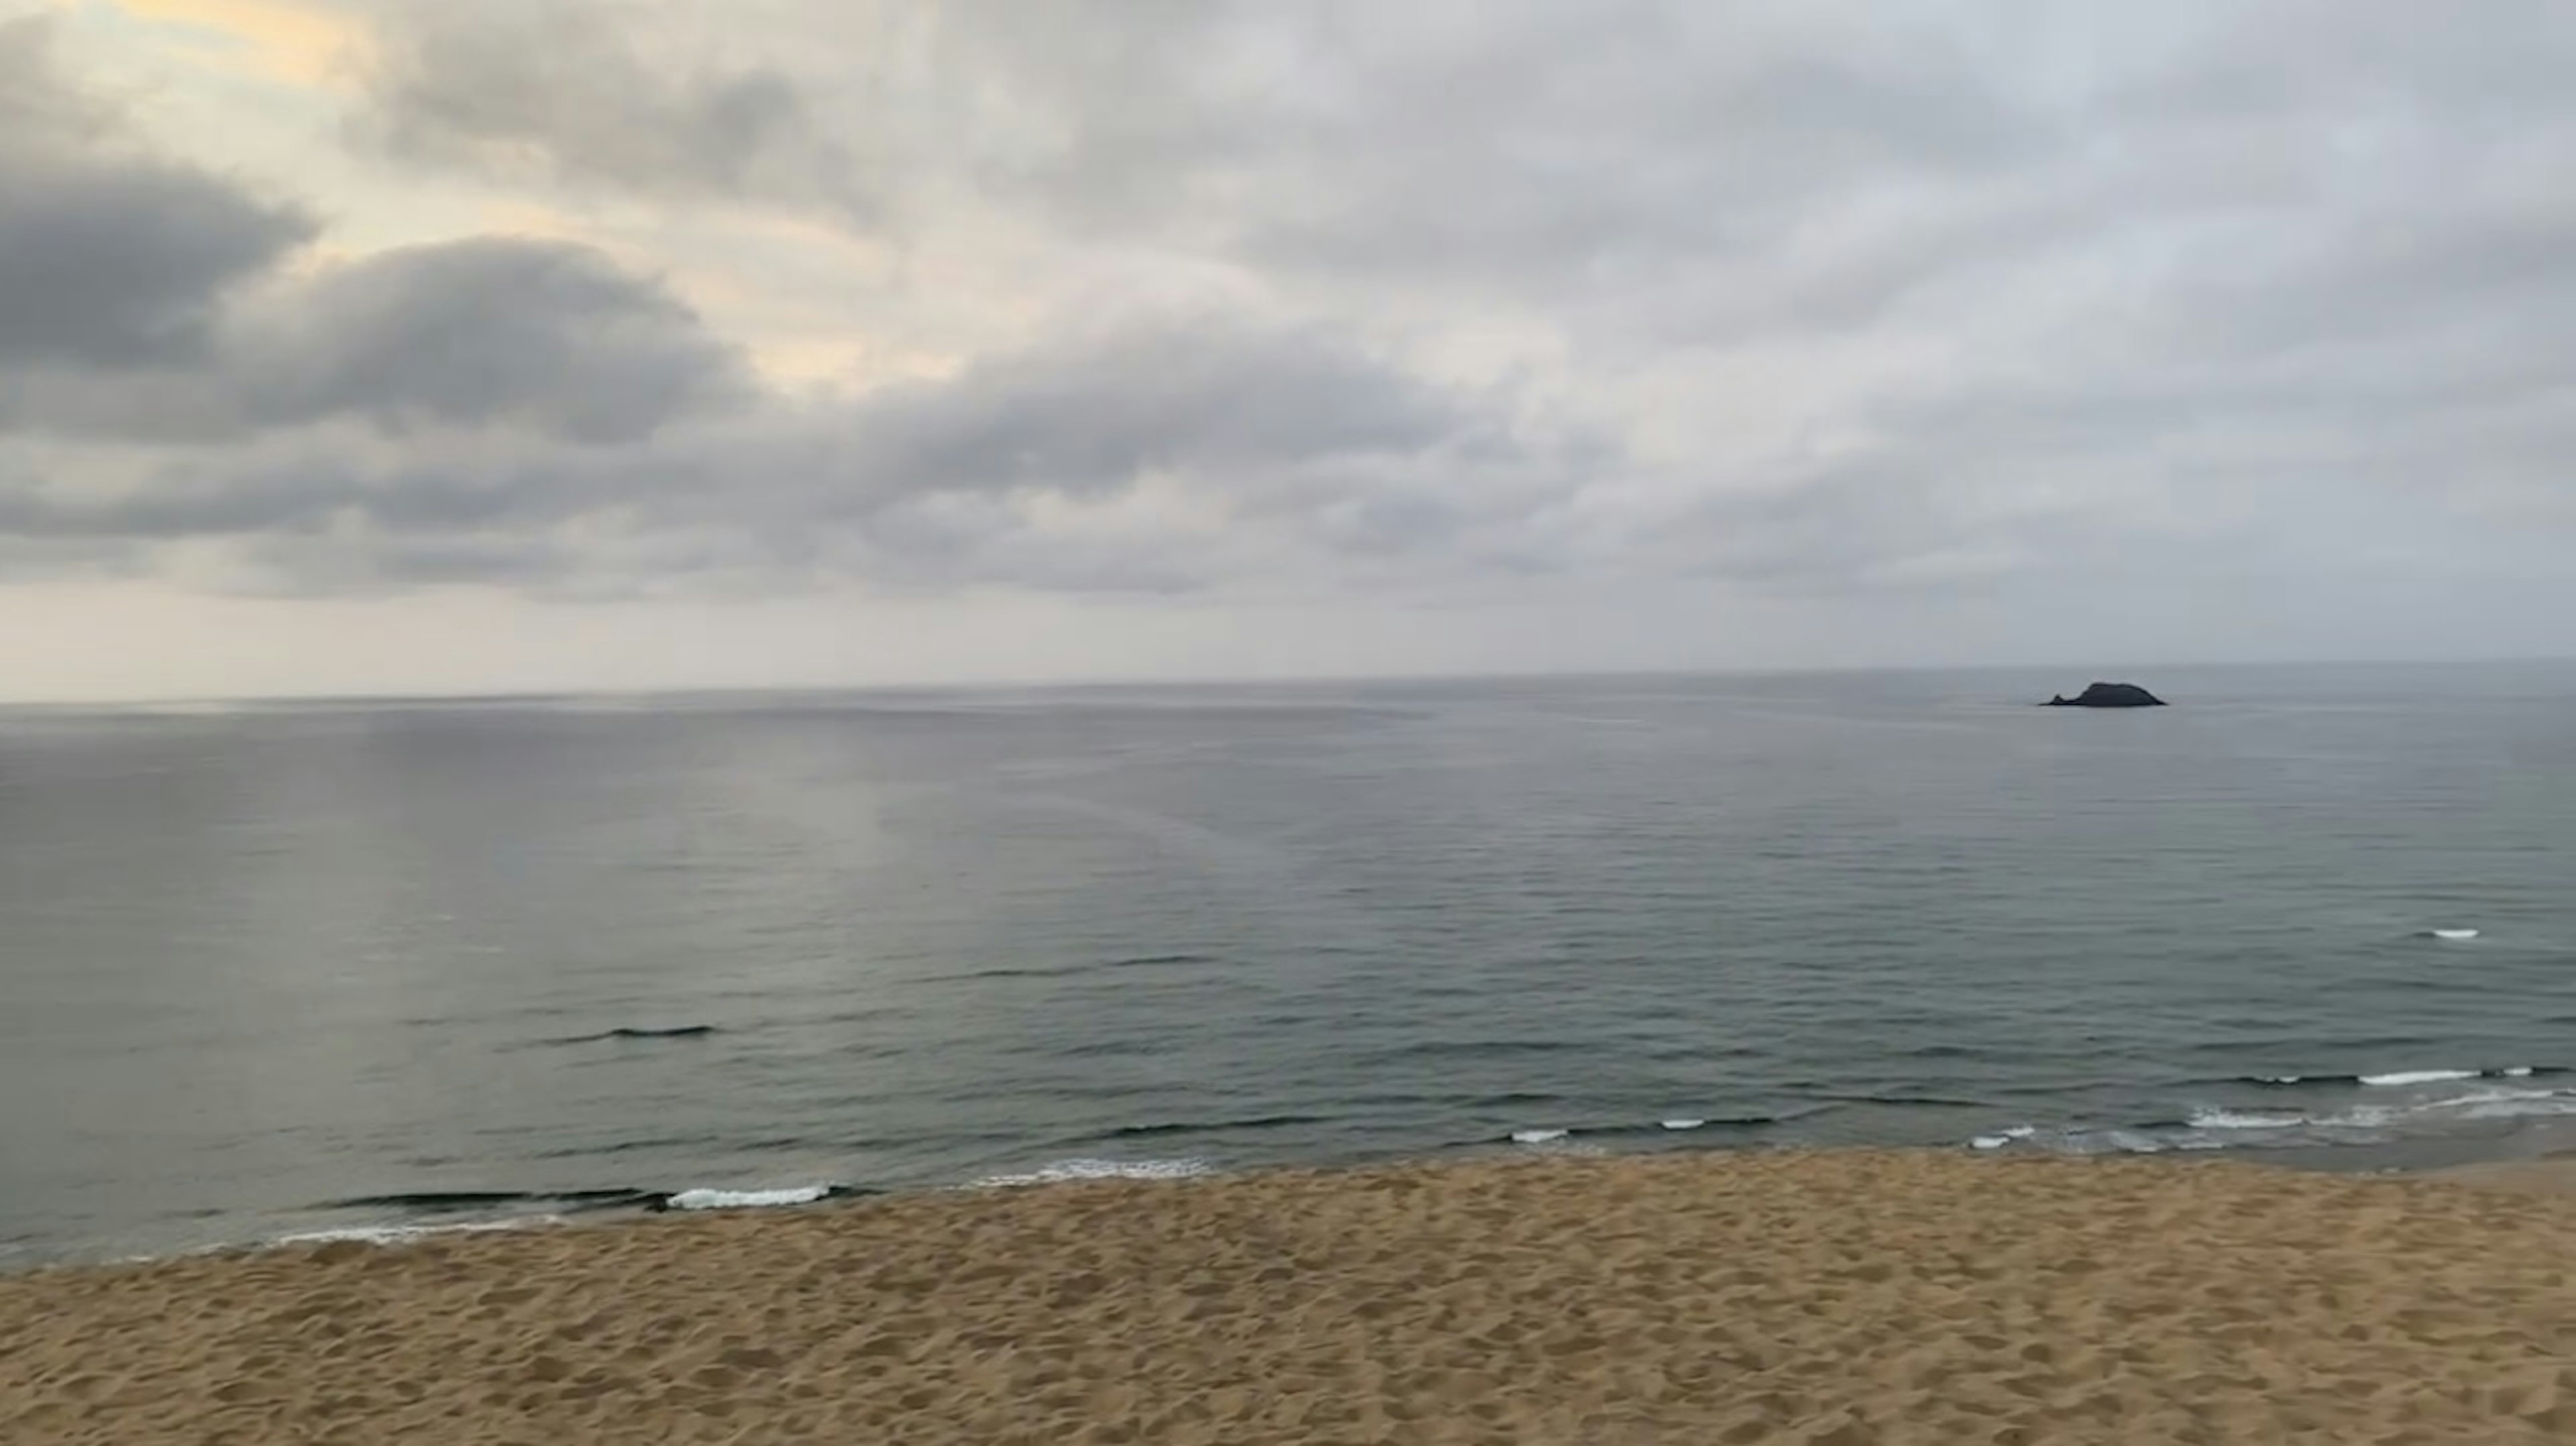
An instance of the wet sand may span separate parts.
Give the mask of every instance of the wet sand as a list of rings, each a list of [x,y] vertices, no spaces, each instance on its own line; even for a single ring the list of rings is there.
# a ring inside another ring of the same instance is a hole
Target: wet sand
[[[832,1207],[444,1237],[393,1248],[346,1242],[0,1278],[0,1440],[12,1443],[588,1443],[1427,1442],[1631,1443],[2506,1442],[2576,1439],[2576,1200],[2434,1178],[2354,1178],[2175,1160],[2005,1161],[1938,1154],[1834,1153],[1601,1159],[1565,1158],[916,1196]]]
[[[2576,1202],[2576,1158],[2556,1158],[2498,1161],[2462,1166],[2440,1173],[2443,1179],[2475,1187],[2565,1198]]]

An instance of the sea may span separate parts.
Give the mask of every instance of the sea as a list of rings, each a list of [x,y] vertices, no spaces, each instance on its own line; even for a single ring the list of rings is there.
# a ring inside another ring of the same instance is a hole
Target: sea
[[[1931,672],[275,703],[0,711],[0,1269],[306,1238],[510,1226],[634,1211],[1472,1155],[1895,1145],[2010,1155],[2210,1152],[2366,1169],[2515,1153],[2576,1100],[2576,664],[2141,669],[2171,708],[2115,712],[2032,707],[2094,680],[2082,671]]]

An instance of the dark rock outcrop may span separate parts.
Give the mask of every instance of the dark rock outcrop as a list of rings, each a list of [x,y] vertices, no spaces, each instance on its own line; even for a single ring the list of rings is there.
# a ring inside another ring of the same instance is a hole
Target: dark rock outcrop
[[[2069,699],[2061,695],[2055,696],[2044,706],[2059,707],[2113,708],[2166,707],[2163,700],[2136,684],[2096,682],[2089,685],[2077,698]]]

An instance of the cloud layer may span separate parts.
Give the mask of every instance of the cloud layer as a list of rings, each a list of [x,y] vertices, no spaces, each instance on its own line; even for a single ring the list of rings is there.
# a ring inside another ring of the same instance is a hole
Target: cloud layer
[[[113,114],[66,84],[53,65],[45,25],[22,19],[0,27],[0,213],[0,367],[133,367],[189,358],[203,347],[213,311],[227,290],[272,266],[315,233],[315,224],[299,208],[261,197],[213,172],[158,158],[125,143]]]
[[[641,51],[636,36],[650,26],[632,12],[574,7],[407,7],[388,12],[365,76],[369,105],[352,118],[351,137],[398,160],[484,173],[502,181],[548,187],[629,189],[691,199],[743,200],[765,196],[866,214],[866,193],[851,148],[824,132],[801,91],[779,70],[764,63],[715,68],[685,52],[658,66]]]
[[[366,38],[312,143],[380,174],[423,176],[547,218],[540,230],[427,234],[370,249],[334,246],[335,195],[300,195],[139,124],[70,67],[50,21],[0,27],[0,574],[110,569],[311,597],[476,585],[541,597],[742,596],[847,588],[918,598],[978,589],[1158,600],[1157,606],[1630,607],[1635,628],[1688,630],[1671,597],[1788,620],[1834,650],[1972,613],[1999,654],[2061,646],[2061,630],[2017,623],[2081,588],[2121,647],[2189,655],[2188,598],[2229,597],[2285,651],[2315,646],[2317,613],[2396,620],[2461,651],[2530,636],[2529,610],[2576,602],[2568,328],[2576,319],[2574,21],[2548,4],[2497,4],[2471,27],[2402,3],[2185,6],[2128,14],[1872,5],[937,6],[763,3],[735,21],[632,3],[346,10]],[[794,361],[820,337],[863,361],[817,377]]]

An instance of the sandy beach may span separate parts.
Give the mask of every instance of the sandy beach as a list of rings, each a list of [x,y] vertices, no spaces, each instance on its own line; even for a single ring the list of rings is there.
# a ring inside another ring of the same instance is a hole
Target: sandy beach
[[[12,1443],[472,1443],[1529,1442],[1533,1443],[2230,1441],[2501,1442],[2576,1438],[2576,1201],[2429,1178],[2340,1178],[2218,1163],[1998,1161],[1935,1154],[1821,1153],[1515,1161],[915,1196],[826,1208],[440,1237],[396,1248],[344,1242],[0,1278],[0,1437]]]

